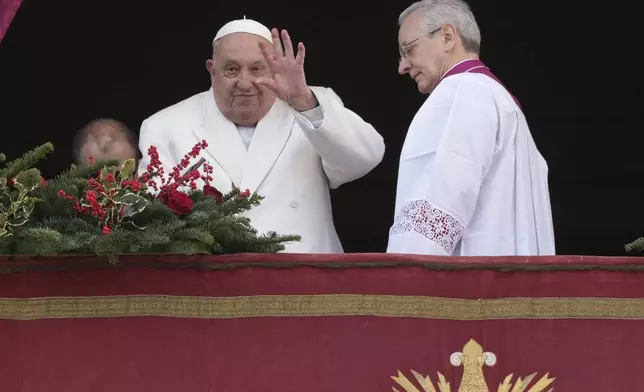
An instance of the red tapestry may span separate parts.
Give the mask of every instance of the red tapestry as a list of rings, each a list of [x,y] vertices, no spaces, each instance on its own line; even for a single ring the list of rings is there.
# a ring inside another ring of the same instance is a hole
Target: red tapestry
[[[31,263],[0,260],[0,391],[97,391],[233,391],[326,392],[330,391],[489,392],[596,392],[638,390],[644,383],[640,357],[644,339],[644,259],[570,257],[454,259],[381,255],[281,255],[206,257],[124,257],[114,268],[100,268],[101,259],[85,258],[81,269],[73,258],[37,260]]]
[[[0,43],[1,43],[11,23],[21,4],[22,0],[0,0]]]

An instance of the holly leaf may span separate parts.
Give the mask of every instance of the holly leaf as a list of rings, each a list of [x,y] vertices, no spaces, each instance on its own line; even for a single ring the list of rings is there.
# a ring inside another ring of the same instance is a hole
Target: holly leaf
[[[14,187],[18,192],[18,197],[19,199],[23,197],[26,193],[26,190],[22,183],[18,182],[14,182]]]
[[[118,188],[114,190],[116,191],[116,192],[112,198],[119,204],[123,203],[122,202],[123,197],[128,196],[126,195],[132,194],[132,190],[125,188]]]
[[[132,176],[135,171],[135,160],[132,158],[124,161],[121,166],[119,170],[119,179],[122,181],[128,179]]]
[[[28,222],[29,221],[29,217],[14,217],[16,218],[12,219],[7,223],[11,226],[21,226]]]
[[[146,199],[141,196],[137,195],[133,193],[128,193],[122,197],[120,202],[125,206],[123,217],[130,217],[134,215],[139,213],[145,209],[149,203]]]
[[[35,205],[35,203],[40,201],[42,200],[32,197],[26,197],[22,206],[22,210],[28,217],[33,212]]]

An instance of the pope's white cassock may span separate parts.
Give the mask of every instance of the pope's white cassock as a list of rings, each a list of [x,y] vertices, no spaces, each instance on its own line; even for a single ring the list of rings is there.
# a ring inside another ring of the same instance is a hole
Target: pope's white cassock
[[[277,99],[269,112],[253,127],[239,127],[224,117],[216,104],[212,89],[195,95],[155,114],[142,122],[139,146],[144,156],[139,166],[139,175],[145,171],[150,159],[146,154],[149,145],[156,145],[167,174],[197,142],[205,139],[209,145],[201,154],[214,168],[214,180],[211,184],[224,194],[232,189],[233,185],[243,190],[248,189],[265,197],[261,205],[245,213],[260,233],[275,231],[279,234],[296,234],[302,237],[301,241],[287,244],[285,252],[302,253],[342,253],[343,249],[334,227],[329,190],[364,176],[381,162],[385,148],[383,139],[370,124],[344,106],[340,98],[329,88],[311,87],[320,105],[311,111],[300,113],[282,101]]]
[[[498,82],[486,74],[466,72],[444,78],[429,96],[411,122],[401,153],[396,197],[394,222],[390,230],[387,253],[401,253],[466,256],[507,255],[553,255],[555,251],[553,227],[547,177],[549,168],[535,145],[523,113],[508,91]]]

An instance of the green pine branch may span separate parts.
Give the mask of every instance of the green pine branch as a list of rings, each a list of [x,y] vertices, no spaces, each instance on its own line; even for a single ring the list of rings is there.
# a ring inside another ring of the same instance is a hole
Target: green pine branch
[[[54,184],[59,183],[57,184],[63,183],[74,180],[82,179],[86,179],[93,176],[103,168],[107,166],[119,166],[119,160],[105,160],[107,161],[96,162],[90,165],[73,165],[68,169],[60,173],[51,180]]]
[[[644,237],[640,237],[634,241],[625,245],[625,250],[628,252],[640,252],[644,251]]]
[[[110,262],[117,262],[119,255],[130,253],[152,253],[211,254],[280,252],[285,249],[285,243],[301,240],[299,235],[278,235],[275,231],[260,235],[244,213],[261,204],[263,197],[257,194],[245,195],[237,188],[223,195],[223,201],[206,195],[200,190],[186,192],[193,202],[192,211],[187,215],[178,215],[151,194],[141,193],[145,208],[132,215],[128,215],[108,232],[104,232],[105,222],[92,215],[75,211],[72,201],[58,195],[61,191],[75,199],[82,199],[89,188],[88,178],[96,178],[97,173],[106,167],[114,168],[121,166],[118,161],[97,162],[91,165],[74,166],[47,181],[41,186],[39,171],[32,167],[54,149],[51,143],[47,143],[4,165],[0,172],[0,182],[4,190],[4,196],[0,198],[0,210],[5,209],[17,200],[12,195],[22,189],[28,189],[23,194],[36,200],[26,219],[11,227],[10,235],[0,236],[0,254],[48,255],[78,253],[108,256]],[[0,163],[7,158],[0,153]]]
[[[157,200],[153,199],[146,210],[135,216],[130,225],[124,225],[114,230],[108,235],[102,234],[99,222],[86,217],[76,216],[72,213],[48,216],[27,225],[15,234],[17,245],[14,253],[43,255],[66,253],[89,253],[108,256],[112,262],[117,261],[119,255],[127,253],[227,254],[234,253],[275,253],[285,249],[285,243],[299,241],[302,237],[295,235],[279,235],[274,232],[259,235],[247,217],[230,211],[244,211],[259,198],[229,198],[225,203],[217,203],[214,198],[203,198],[194,205],[192,213],[185,217],[178,216]]]
[[[9,162],[6,162],[6,157],[2,153],[3,158],[0,162],[5,163],[5,167],[0,170],[0,178],[13,178],[19,173],[25,171],[34,166],[43,159],[45,159],[47,154],[53,152],[54,148],[53,143],[46,143],[25,153],[21,157]]]

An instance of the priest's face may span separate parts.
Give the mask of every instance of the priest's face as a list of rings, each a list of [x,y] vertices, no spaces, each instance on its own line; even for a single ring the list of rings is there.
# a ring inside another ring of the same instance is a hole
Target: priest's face
[[[448,59],[448,55],[442,41],[442,35],[440,29],[429,32],[422,30],[422,20],[425,10],[421,9],[409,15],[403,22],[400,27],[398,35],[398,39],[400,55],[400,61],[398,69],[400,74],[408,74],[416,83],[419,91],[424,94],[429,94],[434,90],[443,74],[445,70]]]
[[[255,82],[258,78],[270,76],[270,71],[262,53],[259,44],[263,38],[253,34],[241,33],[233,33],[222,38],[216,42],[213,58],[207,61],[207,68],[211,76],[212,85],[217,106],[225,117],[237,125],[248,126],[254,125],[268,113],[276,98],[275,92]]]

